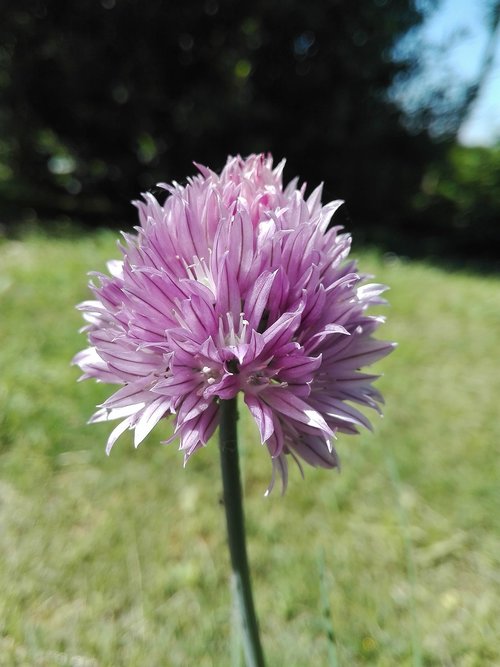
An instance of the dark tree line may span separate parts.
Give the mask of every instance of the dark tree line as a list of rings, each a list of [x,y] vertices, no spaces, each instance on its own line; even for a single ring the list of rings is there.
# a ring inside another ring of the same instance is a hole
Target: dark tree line
[[[369,237],[395,228],[411,233],[415,224],[414,196],[419,190],[427,164],[443,152],[443,147],[432,143],[424,130],[412,134],[402,122],[400,109],[388,99],[387,91],[396,76],[413,67],[411,62],[395,62],[391,55],[396,39],[423,20],[413,0],[279,0],[242,3],[231,0],[18,0],[15,4],[4,0],[0,33],[0,190],[4,219],[14,219],[27,210],[47,219],[64,213],[89,224],[132,223],[135,215],[127,202],[159,181],[180,180],[194,171],[192,160],[220,168],[228,154],[270,151],[278,158],[288,157],[287,177],[298,174],[312,185],[324,180],[326,196],[347,199],[351,218]]]

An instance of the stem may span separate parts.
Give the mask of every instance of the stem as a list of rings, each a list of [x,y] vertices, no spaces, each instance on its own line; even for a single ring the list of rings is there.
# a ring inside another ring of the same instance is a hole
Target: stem
[[[259,636],[258,624],[253,602],[252,592],[246,547],[244,519],[237,444],[237,401],[236,397],[232,399],[220,401],[220,421],[219,432],[221,464],[223,487],[223,495],[234,584],[242,626],[243,642],[247,667],[265,667],[264,658]]]

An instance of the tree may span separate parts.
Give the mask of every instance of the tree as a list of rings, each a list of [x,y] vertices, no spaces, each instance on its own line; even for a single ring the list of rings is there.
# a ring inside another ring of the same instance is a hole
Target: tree
[[[20,0],[6,9],[0,28],[1,55],[4,75],[1,81],[0,125],[9,139],[4,145],[4,163],[11,172],[1,189],[17,205],[22,201],[46,216],[62,211],[99,222],[133,217],[127,202],[158,182],[193,173],[192,160],[220,167],[228,154],[264,151],[289,158],[288,176],[299,174],[312,184],[325,179],[326,196],[346,198],[353,218],[363,225],[372,222],[394,224],[407,220],[411,199],[434,147],[424,132],[416,136],[404,128],[399,107],[386,96],[395,75],[410,68],[410,62],[395,62],[391,55],[395,40],[424,18],[412,0],[312,0],[307,3],[296,0],[255,0],[252,4],[223,0],[168,1],[154,0]]]

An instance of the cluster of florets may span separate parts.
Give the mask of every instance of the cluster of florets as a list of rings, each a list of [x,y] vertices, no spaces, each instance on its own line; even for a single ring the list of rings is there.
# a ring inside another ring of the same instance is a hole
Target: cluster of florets
[[[356,434],[358,426],[371,427],[368,419],[354,404],[378,409],[383,397],[372,385],[377,376],[359,370],[387,354],[394,346],[371,336],[384,319],[366,314],[368,306],[382,303],[383,285],[369,284],[349,260],[350,237],[330,222],[341,201],[321,204],[321,185],[305,199],[305,187],[297,188],[297,179],[282,188],[283,162],[273,169],[271,156],[253,155],[247,158],[230,158],[220,175],[200,166],[200,173],[185,184],[161,185],[168,195],[162,204],[149,192],[136,204],[141,222],[135,235],[124,234],[123,260],[108,263],[109,275],[98,275],[98,285],[91,285],[96,299],[81,304],[91,347],[77,354],[74,361],[84,370],[82,376],[121,386],[100,408],[90,421],[121,420],[108,439],[107,452],[124,430],[134,429],[136,447],[162,418],[172,415],[185,460],[209,440],[218,426],[219,402],[241,393],[273,462],[273,486],[276,470],[286,486],[288,456],[315,466],[336,467],[339,462],[331,440],[338,432]]]

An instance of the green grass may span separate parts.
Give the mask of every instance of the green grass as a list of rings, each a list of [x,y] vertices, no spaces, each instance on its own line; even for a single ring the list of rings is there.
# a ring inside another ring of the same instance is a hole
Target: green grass
[[[399,350],[378,365],[387,402],[384,420],[375,419],[375,433],[338,439],[342,473],[307,469],[305,482],[293,469],[288,493],[264,498],[271,465],[248,419],[240,423],[249,548],[257,605],[269,667],[333,664],[333,655],[341,667],[427,665],[478,667],[500,665],[500,541],[499,440],[500,279],[446,272],[422,264],[385,261],[375,253],[361,252],[362,267],[392,286],[383,337],[399,341]],[[113,234],[102,233],[71,240],[34,237],[0,244],[0,665],[7,667],[229,666],[234,642],[225,531],[216,441],[195,455],[185,470],[177,446],[161,447],[169,424],[160,425],[136,452],[125,435],[107,459],[103,447],[111,425],[86,426],[86,420],[112,388],[90,382],[77,384],[78,371],[68,365],[73,354],[84,346],[80,317],[72,306],[88,296],[85,273],[103,267],[105,259],[117,256]]]

